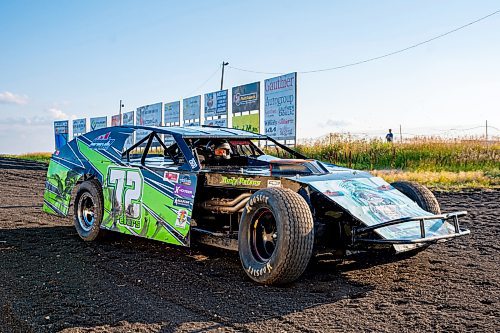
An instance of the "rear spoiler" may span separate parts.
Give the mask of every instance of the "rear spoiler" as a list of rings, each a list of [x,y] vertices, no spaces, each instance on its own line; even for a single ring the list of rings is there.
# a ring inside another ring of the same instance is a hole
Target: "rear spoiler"
[[[388,244],[407,244],[430,243],[445,239],[453,238],[465,235],[470,234],[470,230],[460,228],[458,217],[467,215],[467,211],[460,211],[447,214],[412,217],[407,217],[388,221],[378,224],[370,226],[353,228],[352,235],[352,243],[365,243]],[[420,226],[420,238],[414,239],[375,239],[365,238],[367,233],[381,228],[414,221],[415,222],[419,222]],[[454,232],[446,235],[426,237],[425,224],[425,220],[441,220],[444,222],[450,220],[454,228]]]

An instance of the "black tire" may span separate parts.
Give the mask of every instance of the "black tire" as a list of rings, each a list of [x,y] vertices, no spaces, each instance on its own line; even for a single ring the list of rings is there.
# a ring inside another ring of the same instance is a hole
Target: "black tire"
[[[81,238],[86,241],[92,241],[96,239],[99,234],[103,215],[103,197],[101,185],[96,179],[86,181],[80,184],[74,203],[74,222],[76,230]]]
[[[441,214],[441,211],[439,203],[432,192],[428,188],[423,185],[419,184],[415,182],[405,181],[399,181],[390,184],[398,190],[417,203],[419,207],[430,213],[435,214]]]
[[[244,209],[239,226],[239,254],[244,270],[251,279],[259,283],[271,285],[279,285],[292,282],[302,275],[308,264],[312,254],[314,239],[314,231],[313,218],[309,207],[305,200],[298,194],[289,189],[277,188],[266,188],[258,191],[251,196]]]

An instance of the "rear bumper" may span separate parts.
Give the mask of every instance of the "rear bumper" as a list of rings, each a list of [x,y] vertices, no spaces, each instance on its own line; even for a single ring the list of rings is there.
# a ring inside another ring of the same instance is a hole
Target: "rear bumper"
[[[459,220],[458,218],[467,214],[466,210],[447,214],[412,217],[401,218],[370,226],[358,227],[353,228],[352,237],[352,243],[355,244],[359,243],[370,244],[428,244],[437,242],[470,234],[470,230],[466,229],[460,228]],[[420,238],[404,239],[379,239],[365,238],[370,233],[378,229],[407,222],[415,222],[420,224]],[[426,237],[425,222],[427,220],[441,220],[445,223],[452,223],[455,232],[443,235]]]

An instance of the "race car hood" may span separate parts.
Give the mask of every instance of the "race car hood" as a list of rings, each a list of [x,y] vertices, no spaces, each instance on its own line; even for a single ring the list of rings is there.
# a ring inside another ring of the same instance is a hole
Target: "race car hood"
[[[298,182],[309,185],[313,191],[320,193],[329,200],[339,205],[365,226],[372,226],[392,220],[410,217],[428,216],[433,214],[422,209],[413,201],[379,177],[374,177],[368,173],[328,165],[329,174],[300,177],[293,178]],[[390,240],[397,239],[413,240],[422,238],[419,222],[412,221],[380,228],[374,231],[382,238]],[[454,233],[454,226],[442,219],[433,219],[425,221],[426,237],[449,235]],[[400,252],[412,249],[417,245],[394,245],[395,251]]]

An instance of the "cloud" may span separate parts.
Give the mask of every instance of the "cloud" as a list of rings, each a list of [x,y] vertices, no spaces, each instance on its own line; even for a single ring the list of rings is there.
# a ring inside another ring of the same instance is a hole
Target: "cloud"
[[[61,110],[55,107],[53,107],[46,110],[49,112],[53,119],[62,120],[70,119],[69,118],[69,116]]]
[[[28,96],[24,95],[17,95],[13,93],[6,91],[0,93],[0,104],[9,104],[24,105],[28,103]]]
[[[44,110],[42,114],[33,116],[19,116],[0,118],[0,125],[9,126],[38,126],[51,125],[54,120],[72,120],[76,119],[76,115],[69,115],[60,109],[56,107],[51,107]]]
[[[344,127],[350,125],[351,123],[347,121],[343,120],[339,120],[327,119],[326,121],[319,124],[321,128],[322,127]]]

